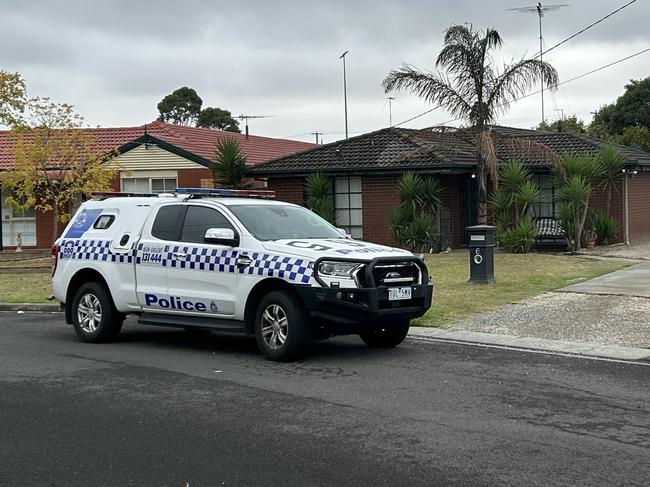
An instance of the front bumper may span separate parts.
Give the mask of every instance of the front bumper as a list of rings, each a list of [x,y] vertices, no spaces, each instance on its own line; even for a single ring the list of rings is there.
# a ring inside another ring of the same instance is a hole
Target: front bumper
[[[391,321],[412,319],[422,316],[431,306],[433,287],[432,283],[423,285],[411,285],[411,299],[390,301],[387,287],[365,288],[325,288],[306,286],[295,286],[304,304],[311,316],[333,323],[345,325],[370,324],[378,324]]]

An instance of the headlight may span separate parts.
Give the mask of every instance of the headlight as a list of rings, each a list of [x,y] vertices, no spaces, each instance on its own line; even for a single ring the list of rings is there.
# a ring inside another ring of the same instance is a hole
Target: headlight
[[[330,261],[323,261],[319,263],[318,270],[319,274],[325,277],[345,279],[353,279],[355,272],[363,266],[363,264],[356,262]]]

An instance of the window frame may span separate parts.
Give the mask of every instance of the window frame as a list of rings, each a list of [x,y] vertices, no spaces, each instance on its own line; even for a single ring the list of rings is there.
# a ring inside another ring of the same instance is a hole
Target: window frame
[[[120,185],[121,191],[126,192],[141,192],[141,190],[126,190],[124,187],[124,181],[143,180],[147,180],[148,188],[145,192],[153,193],[158,194],[169,192],[173,192],[173,190],[169,191],[165,190],[161,191],[153,191],[153,180],[159,180],[163,181],[163,187],[165,187],[165,181],[171,180],[175,180],[174,189],[178,188],[178,176],[172,177],[159,176],[151,175],[143,176],[120,177]]]
[[[360,176],[348,176],[337,176],[333,178],[332,192],[334,201],[334,205],[336,213],[336,227],[343,229],[354,238],[362,240],[364,232],[363,211],[363,178]],[[337,204],[337,196],[347,196],[347,208],[339,208]],[[337,191],[337,182],[342,180],[346,181],[347,191],[341,192]],[[352,224],[352,211],[358,211],[360,216],[360,224]],[[348,225],[339,224],[339,215],[347,213]],[[350,182],[354,179],[359,181],[359,187],[358,191],[352,191]],[[359,206],[352,206],[352,195],[359,195]],[[358,235],[355,235],[354,229],[359,230]]]

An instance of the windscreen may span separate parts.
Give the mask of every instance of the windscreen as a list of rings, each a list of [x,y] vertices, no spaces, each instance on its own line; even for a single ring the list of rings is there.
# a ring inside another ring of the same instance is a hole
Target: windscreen
[[[341,234],[336,228],[319,216],[304,208],[296,206],[266,205],[233,205],[228,208],[239,220],[254,237],[263,241],[286,239],[333,238],[342,238]]]

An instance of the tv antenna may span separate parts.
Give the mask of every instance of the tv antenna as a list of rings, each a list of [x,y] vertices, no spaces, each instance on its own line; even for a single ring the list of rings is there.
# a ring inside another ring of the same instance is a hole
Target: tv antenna
[[[533,13],[538,15],[539,23],[539,43],[540,45],[539,58],[542,62],[543,47],[542,18],[546,12],[555,11],[563,7],[569,6],[569,4],[542,5],[539,1],[537,5],[517,8],[507,9],[507,11],[516,11],[522,13]],[[541,80],[541,104],[542,124],[545,120],[544,111],[544,79],[542,73]]]
[[[390,96],[386,98],[389,108],[389,127],[392,127],[392,101],[396,99],[395,97]]]
[[[247,115],[241,114],[235,118],[245,122],[245,134],[248,139],[249,133],[248,119],[257,119],[274,117],[274,115]]]

